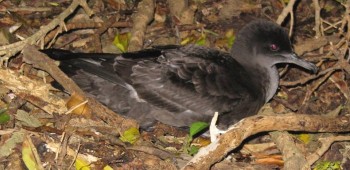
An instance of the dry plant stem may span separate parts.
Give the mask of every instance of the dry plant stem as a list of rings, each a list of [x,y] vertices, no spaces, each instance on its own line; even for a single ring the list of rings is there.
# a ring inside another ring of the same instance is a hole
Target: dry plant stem
[[[291,110],[291,111],[295,111],[294,112],[298,110],[299,107],[292,104],[283,99],[280,98],[276,96],[274,96],[273,99],[274,100],[279,103],[283,105],[285,107]]]
[[[110,144],[115,145],[126,147],[126,145],[115,136],[119,136],[119,132],[115,131],[115,126],[111,125],[107,125],[100,121],[86,120],[85,118],[85,120],[78,118],[74,118],[70,120],[69,121],[67,125],[66,125],[64,130],[67,132],[72,131],[74,131],[74,135],[79,136],[84,138],[84,137],[88,136],[92,138],[97,142],[104,141],[104,142],[109,141]],[[100,125],[93,125],[94,123],[98,124]],[[98,132],[100,133],[95,133]]]
[[[287,3],[289,4],[283,9],[282,13],[281,13],[276,21],[277,24],[281,25],[282,23],[288,15],[288,14],[292,14],[290,15],[294,14],[292,13],[293,11],[293,7],[296,1],[297,0],[291,0]]]
[[[55,153],[59,153],[59,149],[61,145],[62,144],[49,142],[46,146],[53,152]],[[98,161],[100,159],[96,157],[90,154],[91,155],[86,155],[78,153],[78,159],[90,160],[92,162]],[[76,151],[72,149],[67,146],[67,152],[66,156],[71,157],[73,157],[73,159],[76,155]],[[62,169],[61,167],[60,169]]]
[[[326,31],[332,28],[338,29],[340,28],[336,26],[340,24],[341,24],[342,21],[340,21],[333,23],[333,24],[325,20],[322,20],[322,23],[328,24],[329,26],[325,28],[324,27],[324,31]]]
[[[64,158],[66,157],[67,153],[69,139],[71,135],[68,133],[63,133],[61,140],[59,151],[56,156],[57,156],[56,163],[59,168],[57,169],[62,169],[62,167],[60,168],[64,163]]]
[[[310,52],[318,49],[324,46],[329,44],[329,42],[338,43],[340,40],[338,35],[333,35],[329,36],[324,36],[317,38],[319,39],[312,38],[304,40],[302,42],[295,45],[294,44],[294,48],[295,52],[299,55],[302,55],[308,52]]]
[[[335,47],[330,47],[333,49],[329,52],[330,56],[331,54],[335,56],[338,60],[338,65],[349,74],[350,74],[350,66],[347,60],[345,60],[346,51],[348,50],[348,41],[343,38]],[[343,52],[341,51],[343,48]]]
[[[250,136],[261,132],[276,131],[295,131],[318,132],[346,132],[350,131],[350,116],[341,116],[337,118],[331,118],[314,115],[310,115],[298,114],[288,113],[290,114],[279,115],[259,116],[261,115],[252,116],[244,119],[239,122],[232,127],[230,127],[230,130],[221,136],[220,136],[218,140],[203,148],[199,152],[183,169],[208,169],[215,163],[221,160],[227,153],[236,148],[241,144],[243,140]]]
[[[349,89],[345,79],[345,73],[343,72],[339,73],[337,73],[334,75],[330,77],[331,82],[333,82],[336,86],[343,94],[346,98],[347,99],[349,99],[350,93],[350,89]],[[349,60],[350,58],[345,59],[346,52],[344,52],[343,55],[345,57],[341,57],[338,62],[342,63],[343,66],[344,64],[344,70],[350,70],[349,67]],[[344,77],[340,78],[339,75],[339,74],[343,74]],[[346,47],[348,47],[348,41],[346,41]]]
[[[334,45],[333,46],[333,41],[330,41],[329,39],[329,44],[331,48],[331,50],[321,59],[326,59],[339,60],[339,57],[335,54],[334,53],[335,50],[333,49],[338,49],[345,45],[346,43],[346,42],[345,38],[341,38],[340,40],[339,38],[337,42],[336,43],[338,44]],[[349,72],[347,73],[350,73],[350,69]],[[345,69],[347,68],[342,68]]]
[[[60,33],[62,33],[63,28],[65,28],[65,31],[67,31],[66,28],[65,23],[61,23],[58,27],[57,29],[60,31],[55,32],[54,36],[53,37],[48,45],[48,47],[50,47],[54,44],[55,40]],[[41,38],[40,43],[40,47],[43,48],[44,48],[45,44],[45,38]]]
[[[321,36],[320,28],[321,22],[320,12],[321,10],[318,0],[313,0],[313,2],[315,9],[315,25],[314,29],[316,33],[316,39],[320,38]]]
[[[321,138],[319,140],[320,144],[321,142],[321,147],[319,148],[313,153],[307,156],[307,164],[311,165],[315,163],[330,147],[334,142],[341,141],[348,141],[350,140],[350,136],[329,136],[331,137]]]
[[[88,100],[86,100],[82,102],[77,105],[76,105],[68,110],[65,114],[69,114],[73,111],[81,106],[86,104],[87,102],[88,104]]]
[[[128,50],[131,51],[137,51],[142,49],[143,45],[145,32],[148,24],[153,18],[154,16],[155,4],[154,0],[142,0],[138,5],[137,12],[133,17],[133,21],[134,25],[131,32],[131,36],[129,45]]]
[[[86,97],[84,92],[68,77],[59,69],[53,61],[44,54],[37,51],[35,47],[29,45],[24,48],[23,52],[24,56],[23,59],[26,63],[33,64],[34,67],[41,69],[47,72],[58,82],[68,91],[71,93],[75,93],[89,101],[89,106],[94,109],[96,116],[109,124],[117,126],[116,130],[122,131],[122,132],[131,127],[134,127],[138,128],[138,124],[133,120],[124,118],[110,110],[91,97]]]
[[[307,90],[305,97],[302,103],[302,107],[301,105],[302,108],[303,106],[304,105],[310,100],[311,96],[315,90],[319,88],[319,86],[320,86],[326,81],[330,78],[329,77],[337,70],[332,70],[332,71],[327,73],[323,78],[319,80],[315,83],[312,86],[312,87]]]
[[[294,139],[289,133],[285,132],[281,132],[275,131],[276,132],[271,132],[269,133],[276,145],[280,150],[282,152],[284,163],[284,169],[288,170],[295,169],[301,170],[310,169],[310,165],[308,164],[304,154],[303,153],[296,144],[295,145]]]
[[[17,96],[24,100],[29,102],[35,106],[37,106],[39,108],[43,108],[48,105],[50,104],[46,101],[45,101],[41,98],[37,96],[32,95],[27,93],[20,92],[16,94],[18,95]]]
[[[50,31],[57,27],[59,25],[65,21],[63,20],[69,16],[69,15],[75,11],[75,9],[79,6],[83,7],[86,13],[90,16],[94,13],[91,10],[88,6],[85,0],[73,0],[70,6],[58,16],[49,23],[48,25],[44,26],[37,32],[30,37],[22,41],[20,41],[15,43],[0,47],[0,56],[2,56],[1,60],[5,62],[5,65],[7,65],[7,60],[12,56],[16,54],[23,49],[26,44],[35,44],[40,40],[42,40],[45,35]]]
[[[63,140],[66,134],[66,132],[63,132],[61,137],[60,140],[60,144],[58,148],[57,147],[57,152],[55,154],[55,159],[54,157],[56,164],[58,161],[57,160],[59,156],[60,152],[61,154],[62,144]]]
[[[6,8],[0,9],[0,12],[8,12],[6,11],[15,12],[23,12],[21,11],[30,12],[44,12],[51,11],[54,9],[50,7],[14,7],[12,8]]]
[[[202,24],[195,24],[197,25],[191,24],[185,24],[183,25],[178,25],[175,27],[179,29],[170,29],[170,30],[166,28],[162,27],[158,27],[147,29],[145,36],[145,39],[155,39],[155,38],[164,36],[168,37],[170,35],[166,34],[170,31],[170,32],[174,32],[178,31],[178,32],[191,30],[195,30],[199,29],[204,30],[202,29],[206,26]],[[177,35],[179,34],[175,34]],[[176,36],[178,37],[180,36]]]
[[[86,29],[99,28],[103,26],[103,23],[99,22],[82,22],[80,23],[67,23],[66,26],[66,30],[68,31],[78,29]],[[53,39],[54,38],[56,34],[60,32],[60,30],[58,27],[47,34],[47,36],[45,36],[45,44],[49,41]],[[132,25],[132,23],[128,22],[115,22],[117,23],[113,23],[110,27],[122,28],[125,27],[131,27]]]
[[[286,74],[289,68],[289,65],[287,65],[283,68],[284,69],[279,72],[279,76],[282,77]]]
[[[288,34],[290,38],[292,36],[294,24],[294,13],[292,9],[290,12],[290,18],[291,16],[290,23],[289,34]]]
[[[162,159],[163,160],[169,159],[173,159],[174,157],[175,156],[165,151],[154,147],[144,146],[139,146],[133,145],[135,146],[128,147],[125,149],[131,150],[138,151],[146,153],[157,156],[158,157]]]
[[[333,71],[344,69],[340,66],[342,65],[337,64],[336,65],[330,68],[324,70],[320,72],[316,75],[312,75],[308,77],[303,78],[296,81],[290,82],[280,81],[280,85],[283,86],[287,86],[287,87],[299,85],[302,85],[306,83],[311,80],[313,80],[319,77],[329,73],[330,72],[335,72]]]
[[[77,158],[80,150],[81,145],[80,141],[77,150],[76,148],[76,153],[73,159],[72,160],[72,161],[68,169],[72,169],[72,167],[76,161]]]

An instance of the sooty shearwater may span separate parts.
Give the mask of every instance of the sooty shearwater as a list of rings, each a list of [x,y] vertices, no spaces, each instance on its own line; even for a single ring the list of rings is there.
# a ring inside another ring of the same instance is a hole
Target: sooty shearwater
[[[148,127],[157,120],[166,124],[179,127],[188,126],[192,123],[198,121],[209,122],[215,112],[219,112],[218,126],[224,129],[245,117],[256,114],[262,106],[272,98],[278,88],[279,78],[276,64],[283,63],[288,63],[297,65],[311,71],[316,72],[318,68],[313,64],[297,57],[293,50],[288,36],[284,29],[275,23],[260,20],[249,23],[238,32],[230,53],[195,45],[179,46],[164,46],[140,51],[121,54],[91,53],[72,53],[68,51],[53,49],[42,50],[54,59],[64,60],[60,66],[82,89],[116,112],[134,118],[140,122],[141,127]]]

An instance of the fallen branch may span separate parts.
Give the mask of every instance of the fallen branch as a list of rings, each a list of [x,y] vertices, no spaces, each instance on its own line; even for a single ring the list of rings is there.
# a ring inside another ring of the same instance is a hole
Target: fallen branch
[[[270,132],[269,134],[274,142],[275,142],[277,147],[282,153],[283,158],[284,162],[283,168],[287,170],[292,169],[304,170],[310,168],[310,165],[308,164],[305,156],[301,149],[296,145],[295,138],[287,132],[283,131],[285,132],[273,131],[275,132]]]
[[[133,17],[133,22],[134,24],[131,32],[131,36],[129,45],[128,50],[131,51],[137,51],[142,49],[144,41],[144,36],[146,31],[147,25],[154,17],[155,4],[154,0],[142,0],[138,5],[137,11],[138,11]]]
[[[215,163],[219,161],[232,150],[236,148],[241,144],[243,140],[250,136],[261,132],[274,131],[295,131],[318,132],[346,132],[350,131],[350,116],[342,116],[335,118],[324,117],[315,115],[309,115],[288,113],[290,114],[278,115],[261,116],[259,115],[246,118],[242,120],[230,128],[228,132],[219,137],[217,141],[212,143],[206,147],[201,149],[199,152],[183,169],[208,169]]]
[[[23,59],[26,63],[31,64],[36,68],[41,69],[47,72],[58,82],[69,92],[72,94],[74,93],[84,98],[83,100],[88,100],[89,106],[91,109],[92,107],[95,114],[96,112],[96,117],[111,125],[115,125],[116,129],[115,130],[123,132],[131,127],[139,128],[135,120],[127,119],[115,113],[106,107],[101,104],[92,97],[87,97],[83,91],[75,84],[75,82],[65,75],[57,66],[52,59],[51,59],[44,54],[40,52],[33,46],[28,45],[24,48],[23,53],[24,54]]]
[[[0,79],[2,86],[3,86],[11,90],[15,94],[21,98],[27,100],[37,106],[40,105],[40,108],[46,112],[51,114],[54,112],[61,114],[67,111],[65,105],[65,101],[61,99],[56,97],[50,93],[51,85],[45,84],[41,81],[31,79],[25,76],[21,76],[17,75],[12,71],[8,69],[0,69]],[[33,102],[34,98],[40,98],[41,100],[46,102],[39,102],[40,104]],[[10,110],[16,113],[16,110]]]

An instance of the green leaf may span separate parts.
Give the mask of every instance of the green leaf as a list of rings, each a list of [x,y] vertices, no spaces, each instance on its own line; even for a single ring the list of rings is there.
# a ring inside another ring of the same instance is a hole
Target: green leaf
[[[10,119],[9,113],[8,115],[7,113],[7,109],[5,108],[6,109],[1,109],[0,112],[0,124],[2,124],[7,123]]]
[[[193,145],[192,144],[188,150],[188,154],[192,156],[198,153],[198,152],[200,148],[196,146]]]
[[[341,165],[340,161],[334,161],[336,162],[328,161],[322,161],[318,163],[317,163],[314,169],[312,170],[341,170]]]
[[[309,134],[298,134],[297,136],[299,140],[306,144],[308,144],[311,140],[311,135]]]
[[[82,159],[77,158],[75,161],[75,169],[78,170],[89,170],[91,169],[89,163],[86,161]]]
[[[25,138],[22,144],[22,160],[24,163],[28,170],[39,170],[43,169],[42,164],[39,158],[38,158],[39,156],[36,149],[35,148],[34,144],[32,143],[31,139],[27,138]]]
[[[205,45],[206,41],[206,35],[204,34],[202,34],[200,38],[197,40],[195,44],[201,46]]]
[[[228,47],[230,47],[231,48],[234,42],[235,38],[235,34],[233,29],[231,29],[227,31],[225,35],[227,41]]]
[[[131,33],[126,33],[122,34],[117,34],[114,39],[113,44],[122,52],[126,52],[128,47],[129,40],[131,36]]]
[[[111,166],[107,165],[102,169],[105,170],[113,170],[113,168]]]
[[[191,37],[187,37],[181,41],[180,44],[180,45],[184,45],[189,44],[192,40],[192,38]]]
[[[56,7],[57,6],[59,6],[59,3],[55,2],[48,2],[48,4]]]
[[[207,33],[215,36],[219,36],[219,34],[213,31],[206,29],[204,29],[202,34],[205,33]]]
[[[140,137],[140,133],[138,129],[134,127],[131,128],[127,130],[122,134],[120,134],[122,135],[118,138],[124,142],[128,142],[132,144],[136,142]]]
[[[191,124],[190,129],[190,137],[192,137],[200,132],[209,126],[209,124],[205,122],[195,122]]]

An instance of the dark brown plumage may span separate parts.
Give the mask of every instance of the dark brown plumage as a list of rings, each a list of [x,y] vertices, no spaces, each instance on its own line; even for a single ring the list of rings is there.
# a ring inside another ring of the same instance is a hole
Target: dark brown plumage
[[[317,70],[316,66],[295,56],[287,34],[281,27],[273,23],[265,21],[255,21],[244,27],[238,34],[230,53],[223,52],[205,47],[192,45],[184,46],[174,46],[156,47],[152,49],[118,55],[114,54],[95,54],[73,53],[53,49],[42,51],[56,59],[75,59],[65,63],[60,67],[71,75],[73,79],[87,92],[115,111],[137,119],[145,127],[157,120],[173,126],[187,126],[196,121],[204,121],[209,122],[215,111],[220,113],[218,124],[222,127],[226,127],[245,117],[256,114],[263,104],[269,101],[277,90],[279,78],[275,64],[282,63],[292,63],[313,71]],[[76,58],[95,58],[92,60],[80,59]]]

